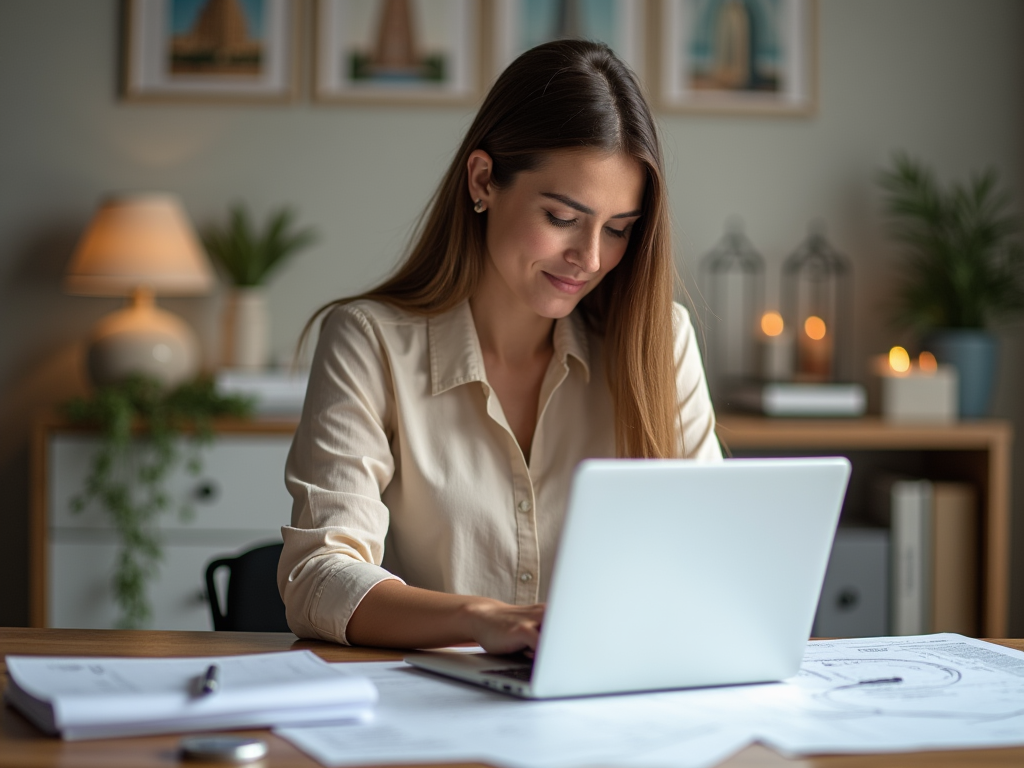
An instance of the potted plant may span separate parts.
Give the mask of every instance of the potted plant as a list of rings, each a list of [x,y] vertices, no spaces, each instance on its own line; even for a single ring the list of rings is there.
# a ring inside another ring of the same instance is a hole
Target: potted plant
[[[248,418],[253,412],[253,401],[242,396],[220,394],[210,379],[198,379],[168,391],[160,381],[135,375],[120,382],[99,387],[86,398],[76,398],[63,405],[63,412],[72,423],[98,427],[101,441],[81,490],[72,499],[72,511],[79,512],[97,503],[111,518],[121,543],[112,578],[112,593],[121,614],[118,626],[130,629],[143,628],[152,614],[147,587],[157,574],[163,551],[158,519],[172,506],[172,496],[166,485],[173,468],[182,462],[191,476],[202,473],[202,449],[213,441],[213,419],[220,417]],[[187,501],[177,510],[183,520],[190,520],[195,512]]]
[[[987,415],[998,362],[998,339],[987,329],[991,322],[1024,309],[1024,250],[1015,239],[1020,224],[1010,211],[1010,196],[1000,188],[997,173],[991,169],[971,177],[966,183],[954,183],[943,189],[931,171],[904,153],[894,156],[892,167],[881,174],[880,183],[886,194],[885,205],[893,236],[906,248],[894,319],[900,325],[915,329],[939,361],[957,366],[960,382],[960,415],[969,419]]]
[[[315,241],[316,235],[312,228],[296,229],[294,225],[295,215],[291,209],[283,208],[271,213],[262,232],[257,231],[245,206],[238,203],[230,208],[228,225],[224,227],[210,226],[202,233],[203,241],[209,254],[234,285],[226,303],[222,363],[227,367],[254,369],[264,368],[268,361],[269,318],[266,304],[265,283],[269,275],[292,255]]]

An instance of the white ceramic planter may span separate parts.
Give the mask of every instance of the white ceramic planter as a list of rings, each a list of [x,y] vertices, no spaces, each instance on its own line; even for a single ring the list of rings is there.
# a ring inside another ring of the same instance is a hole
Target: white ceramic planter
[[[269,357],[269,315],[267,307],[265,288],[259,287],[237,287],[232,289],[227,298],[224,313],[224,327],[222,365],[227,368],[260,369],[267,367]]]

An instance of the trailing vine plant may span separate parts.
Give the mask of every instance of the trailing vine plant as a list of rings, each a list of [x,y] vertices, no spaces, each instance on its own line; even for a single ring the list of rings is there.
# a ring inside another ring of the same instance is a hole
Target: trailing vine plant
[[[72,423],[96,425],[101,430],[101,445],[94,458],[83,488],[71,501],[72,511],[78,513],[96,503],[109,515],[120,538],[120,549],[113,577],[113,594],[120,611],[119,628],[141,628],[153,615],[148,597],[148,584],[157,573],[163,554],[158,524],[160,515],[169,509],[172,500],[163,485],[172,469],[183,459],[185,468],[194,477],[202,471],[202,449],[213,441],[212,420],[218,416],[248,417],[254,406],[249,398],[219,395],[210,379],[201,379],[169,391],[155,380],[137,376],[116,384],[97,388],[89,397],[72,399],[63,406],[63,413]],[[184,521],[195,516],[190,500],[182,500],[177,512]],[[178,439],[187,433],[191,440]]]

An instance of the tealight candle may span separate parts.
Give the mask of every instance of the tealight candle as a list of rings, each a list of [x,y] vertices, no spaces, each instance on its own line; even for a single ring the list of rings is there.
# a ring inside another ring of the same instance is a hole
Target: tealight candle
[[[761,373],[763,378],[768,381],[787,381],[793,377],[794,359],[794,336],[785,326],[783,319],[779,313],[773,311],[765,313],[761,319],[760,329],[762,334],[760,339],[761,357]]]
[[[947,423],[957,419],[958,381],[956,369],[952,366],[938,365],[934,356],[929,352],[922,352],[916,363],[912,361],[909,354],[903,347],[896,346],[886,355],[880,355],[875,364],[876,372],[882,378],[882,415],[886,420],[896,422],[931,422]]]

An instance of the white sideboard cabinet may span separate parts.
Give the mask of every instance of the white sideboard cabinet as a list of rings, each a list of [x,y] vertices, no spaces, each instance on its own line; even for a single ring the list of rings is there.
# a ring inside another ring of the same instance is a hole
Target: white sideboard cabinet
[[[284,467],[295,424],[288,422],[242,421],[217,421],[214,442],[201,450],[203,468],[199,475],[188,474],[180,460],[165,485],[172,501],[159,520],[164,556],[148,591],[153,613],[151,628],[174,630],[207,630],[213,627],[205,595],[205,566],[216,557],[238,553],[259,544],[280,541],[280,527],[290,521],[291,499],[284,486]],[[33,450],[33,501],[31,531],[31,624],[40,627],[75,628],[113,628],[120,616],[112,595],[111,580],[119,548],[118,537],[107,514],[95,504],[78,513],[72,511],[71,501],[82,489],[100,440],[96,432],[48,419],[36,425]],[[177,511],[188,500],[195,514],[188,520],[182,520]]]

